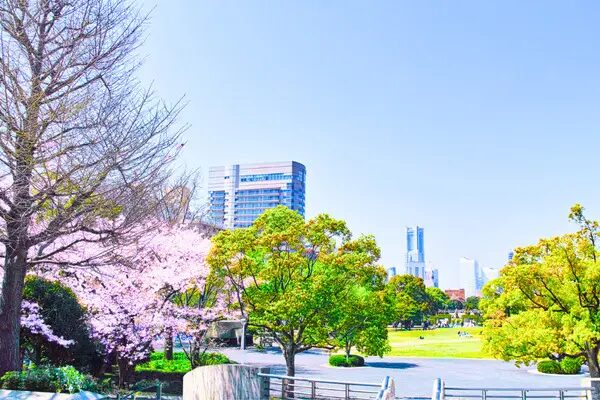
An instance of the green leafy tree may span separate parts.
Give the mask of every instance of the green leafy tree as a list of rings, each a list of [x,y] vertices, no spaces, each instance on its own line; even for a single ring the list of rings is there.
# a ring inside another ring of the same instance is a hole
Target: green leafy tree
[[[447,309],[448,303],[450,299],[446,293],[440,289],[435,287],[426,288],[427,300],[427,315],[433,315],[437,314],[439,310],[443,310]]]
[[[571,234],[540,240],[537,244],[517,249],[511,262],[502,269],[500,277],[486,285],[481,306],[485,313],[484,333],[487,348],[490,353],[500,358],[527,364],[543,358],[559,359],[565,357],[586,357],[591,377],[600,377],[598,356],[600,349],[600,261],[598,257],[598,237],[600,232],[598,222],[586,219],[580,204],[571,208],[570,219],[578,223],[581,230]]]
[[[480,298],[477,296],[469,296],[465,301],[465,305],[464,303],[465,308],[467,311],[478,310],[479,308]]]
[[[281,346],[286,362],[288,376],[293,376],[295,372],[295,355],[326,342],[331,337],[328,321],[346,295],[348,285],[376,279],[384,273],[375,263],[381,254],[372,236],[362,236],[353,241],[345,222],[322,214],[306,222],[300,214],[283,206],[264,211],[251,227],[221,232],[212,238],[213,244],[208,260],[215,276],[226,280],[233,289],[243,315],[247,316],[249,326],[267,333]]]
[[[35,364],[49,363],[55,365],[72,365],[81,370],[94,373],[101,368],[103,360],[98,348],[98,344],[92,340],[86,323],[86,310],[79,302],[72,290],[56,281],[51,281],[35,276],[26,276],[23,298],[36,303],[40,306],[40,313],[45,321],[52,329],[55,334],[73,342],[71,346],[65,347],[49,341],[42,335],[33,335],[22,329],[21,334],[21,348]]]
[[[385,292],[379,288],[375,288],[366,286],[350,285],[343,297],[330,315],[329,324],[332,338],[329,342],[333,348],[345,350],[346,360],[350,359],[352,346],[365,355],[376,355],[382,357],[389,349],[387,326],[392,320],[393,310],[391,303]]]
[[[410,326],[415,323],[419,323],[422,319],[428,308],[428,297],[425,285],[422,279],[414,276],[406,274],[407,275],[398,275],[391,278],[387,285],[386,290],[390,296],[394,297],[394,312],[395,320],[400,322],[405,326]]]
[[[463,302],[457,299],[452,299],[448,301],[448,309],[451,310],[460,310],[464,309],[464,305]]]

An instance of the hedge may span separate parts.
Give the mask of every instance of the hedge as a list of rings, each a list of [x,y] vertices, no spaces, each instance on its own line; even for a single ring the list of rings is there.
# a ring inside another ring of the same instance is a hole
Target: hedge
[[[559,374],[562,372],[561,368],[560,363],[554,360],[542,360],[544,361],[539,361],[537,364],[537,369],[539,372],[551,374]]]
[[[347,359],[346,355],[341,355],[337,354],[329,356],[329,364],[333,366],[340,367],[353,367],[364,366],[364,358],[360,356],[356,355],[350,355]]]
[[[581,371],[582,361],[577,358],[567,358],[569,357],[563,359],[559,362],[554,360],[542,360],[537,363],[537,370],[540,372],[550,374],[561,374],[570,375],[577,374]]]
[[[11,371],[4,374],[0,379],[0,386],[2,389],[46,392],[57,393],[67,392],[68,393],[76,393],[80,391],[99,391],[98,386],[94,380],[90,377],[81,373],[71,366],[66,366],[57,368],[51,367],[34,368],[22,371]]]
[[[579,374],[581,370],[582,362],[579,358],[565,358],[560,362],[560,366],[563,374]]]

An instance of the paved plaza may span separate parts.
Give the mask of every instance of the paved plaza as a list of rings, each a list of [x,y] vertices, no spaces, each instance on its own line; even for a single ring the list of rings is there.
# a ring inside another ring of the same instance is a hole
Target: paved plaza
[[[518,368],[511,363],[495,360],[406,358],[396,357],[366,357],[367,366],[358,368],[336,368],[327,366],[328,354],[320,351],[309,351],[296,355],[296,376],[362,382],[380,382],[387,375],[391,376],[396,383],[396,395],[410,397],[430,397],[434,379],[439,377],[443,379],[448,387],[525,387],[532,388],[580,386],[583,376],[546,376],[527,372],[534,367]],[[263,352],[252,350],[224,349],[223,353],[237,362],[272,367],[272,373],[285,374],[285,364],[281,352],[277,350],[270,350]]]

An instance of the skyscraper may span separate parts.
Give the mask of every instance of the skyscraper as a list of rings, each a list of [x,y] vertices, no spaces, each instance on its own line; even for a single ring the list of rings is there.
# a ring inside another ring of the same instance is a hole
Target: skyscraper
[[[396,269],[395,267],[391,267],[387,269],[387,278],[388,280],[395,276],[396,276]]]
[[[427,268],[425,272],[425,285],[428,287],[432,287],[439,288],[439,273],[438,269],[432,268]]]
[[[459,274],[460,288],[464,289],[466,297],[475,296],[480,294],[479,291],[481,287],[481,273],[478,262],[476,260],[464,257],[459,259]]]
[[[487,268],[485,267],[481,269],[481,274],[482,278],[481,283],[481,288],[488,282],[495,279],[499,277],[499,269],[493,268]]]
[[[424,229],[418,226],[406,228],[406,273],[420,278],[425,280],[425,264],[424,241]]]
[[[212,223],[228,229],[250,226],[258,216],[268,209],[280,205],[284,205],[304,216],[305,210],[305,191],[306,169],[303,164],[293,161],[283,162],[265,163],[211,167],[209,171],[209,218]]]

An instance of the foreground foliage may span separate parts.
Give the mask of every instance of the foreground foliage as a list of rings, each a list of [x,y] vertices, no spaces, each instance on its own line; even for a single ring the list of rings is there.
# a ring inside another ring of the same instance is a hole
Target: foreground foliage
[[[71,366],[63,367],[47,367],[33,368],[22,371],[9,371],[0,378],[0,386],[2,389],[61,393],[76,393],[80,391],[99,391],[99,387],[93,378],[81,373]]]
[[[73,341],[70,345],[64,346],[48,339],[46,335],[39,333],[33,333],[30,329],[22,328],[21,335],[21,346],[28,358],[37,365],[45,364],[56,365],[74,365],[77,369],[91,373],[97,372],[101,367],[103,360],[99,352],[97,344],[92,340],[86,321],[86,310],[79,302],[74,292],[59,282],[46,280],[36,276],[27,276],[23,293],[24,300],[36,303],[39,307],[41,316],[45,322],[52,330],[54,334],[66,340]]]
[[[501,276],[487,285],[484,289],[482,304],[486,316],[485,331],[486,348],[495,356],[507,360],[515,360],[519,364],[528,364],[540,359],[560,360],[566,357],[585,358],[592,377],[600,377],[600,367],[598,357],[600,349],[600,263],[598,250],[599,228],[598,222],[585,219],[582,206],[576,205],[571,210],[570,219],[579,224],[580,228],[577,232],[539,241],[536,245],[516,249],[513,259],[501,272]]]
[[[286,362],[287,374],[291,376],[295,374],[295,355],[316,346],[323,345],[336,336],[337,328],[332,322],[336,320],[336,314],[351,293],[352,286],[381,281],[385,275],[384,270],[375,264],[381,254],[372,236],[362,236],[353,240],[345,222],[322,214],[306,222],[302,216],[284,206],[278,206],[263,213],[251,227],[220,232],[213,239],[213,245],[208,261],[217,277],[226,281],[235,293],[242,315],[247,316],[249,325],[269,335],[281,346]]]
[[[110,251],[92,252],[88,244],[95,243],[110,247],[117,246],[129,239],[129,233],[143,218],[153,214],[157,202],[155,189],[161,186],[170,173],[169,166],[180,148],[179,131],[170,129],[181,107],[171,107],[155,100],[151,92],[140,87],[134,72],[139,64],[134,54],[139,46],[146,20],[132,1],[100,0],[59,1],[55,0],[33,0],[29,1],[3,1],[0,10],[0,67],[2,74],[0,85],[0,254],[2,258],[0,304],[0,373],[20,368],[20,319],[24,278],[31,268],[40,264],[61,265],[63,256],[71,256],[71,264],[90,267],[97,259],[112,255]],[[89,251],[75,251],[84,246]]]

